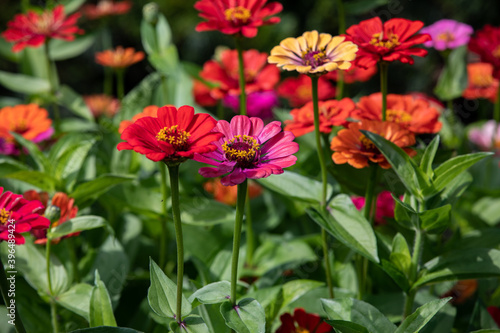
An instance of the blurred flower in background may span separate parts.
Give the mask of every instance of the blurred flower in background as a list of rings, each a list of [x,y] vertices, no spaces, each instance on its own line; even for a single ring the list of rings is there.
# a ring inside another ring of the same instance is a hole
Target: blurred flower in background
[[[343,71],[343,81],[347,84],[351,84],[357,82],[365,82],[374,76],[377,72],[377,67],[375,66],[370,67],[366,68],[362,68],[354,65],[347,70]],[[337,82],[339,78],[338,71],[333,71],[326,74],[325,78],[333,80]]]
[[[102,66],[109,67],[115,69],[123,69],[128,67],[144,59],[144,52],[140,51],[136,52],[134,48],[123,48],[122,46],[118,46],[115,50],[107,50],[100,52],[96,53],[95,58],[96,62]]]
[[[463,304],[474,295],[477,290],[478,286],[478,281],[475,279],[469,279],[467,280],[458,280],[452,288],[442,295],[440,296],[441,298],[452,297],[451,304],[456,305]]]
[[[15,155],[19,154],[19,150],[16,146],[15,139],[9,132],[14,132],[20,134],[26,139],[36,143],[41,142],[50,138],[54,132],[52,125],[52,121],[49,117],[47,110],[44,109],[35,104],[8,106],[0,109],[0,138],[3,142],[0,146],[0,154],[9,155]]]
[[[374,220],[376,225],[383,225],[387,223],[386,218],[394,218],[395,201],[393,198],[390,191],[383,191],[378,194],[376,201],[376,211]],[[353,196],[351,199],[358,210],[362,210],[364,208],[366,200],[362,197]]]
[[[225,0],[200,0],[194,4],[194,8],[201,12],[198,15],[208,21],[199,23],[196,27],[196,31],[204,31],[217,30],[225,34],[234,35],[241,35],[248,38],[254,38],[257,34],[258,26],[276,24],[280,22],[280,18],[272,16],[282,11],[283,7],[279,2],[273,2],[267,3],[267,0],[248,0],[244,1],[240,0],[233,1]]]
[[[118,131],[121,134],[128,126],[132,124],[139,119],[145,117],[157,117],[157,111],[160,107],[153,105],[144,108],[142,112],[133,116],[131,120],[124,120],[120,123]]]
[[[500,27],[494,27],[490,25],[485,25],[482,29],[477,31],[475,35],[471,39],[468,46],[471,51],[479,55],[481,62],[490,63],[493,67],[493,77],[500,80]]]
[[[247,112],[248,116],[258,117],[264,119],[269,119],[273,117],[272,109],[279,104],[278,94],[274,91],[263,91],[261,92],[252,92],[247,95]],[[233,95],[227,95],[223,100],[223,105],[231,109],[234,113],[239,113],[240,107],[240,101],[239,96]]]
[[[493,77],[493,66],[488,63],[471,63],[467,65],[468,80],[468,84],[467,88],[463,91],[462,96],[468,99],[473,99],[484,98],[489,100],[494,103],[497,98],[497,94],[499,83],[499,81]]]
[[[222,185],[220,178],[215,178],[203,184],[203,188],[214,196],[214,199],[222,203],[233,206],[236,205],[237,199],[237,186],[226,186]],[[252,181],[248,183],[248,193],[250,200],[260,195],[263,191],[262,186]]]
[[[305,310],[301,308],[294,309],[294,314],[292,315],[288,313],[283,314],[280,318],[281,322],[281,326],[277,329],[276,333],[328,333],[333,332],[333,328],[328,324],[322,321],[321,317],[315,314],[305,312]]]
[[[114,97],[103,94],[97,94],[93,95],[83,96],[84,101],[91,112],[96,119],[102,116],[105,116],[111,118],[118,112],[120,107],[120,103],[118,99],[114,98]]]
[[[25,14],[17,14],[12,21],[7,23],[8,29],[1,35],[9,42],[14,42],[13,51],[16,52],[20,51],[27,47],[39,47],[48,39],[62,39],[68,41],[74,40],[76,34],[82,34],[83,30],[79,29],[76,25],[76,23],[81,14],[76,13],[66,17],[64,10],[64,6],[58,5],[52,10],[48,9],[39,14],[34,11],[29,11]]]
[[[466,24],[450,19],[443,19],[421,29],[420,33],[425,34],[429,34],[433,40],[423,43],[427,47],[432,47],[439,51],[443,51],[447,49],[454,49],[463,45],[467,45],[474,31],[472,27]]]
[[[500,152],[500,125],[494,120],[490,120],[486,122],[481,126],[471,129],[468,134],[469,140],[476,145],[483,151],[488,151],[495,150]]]
[[[86,18],[90,20],[94,20],[102,18],[108,16],[121,15],[125,14],[129,12],[132,6],[132,2],[127,0],[118,2],[115,2],[111,0],[99,0],[97,4],[86,4],[81,7],[81,12]]]
[[[282,81],[276,90],[279,96],[289,101],[290,106],[296,108],[301,107],[308,102],[312,101],[312,85],[311,80],[306,74],[302,74],[297,77],[290,77]],[[336,90],[333,84],[323,76],[321,76],[318,81],[318,99],[321,101],[335,97]]]

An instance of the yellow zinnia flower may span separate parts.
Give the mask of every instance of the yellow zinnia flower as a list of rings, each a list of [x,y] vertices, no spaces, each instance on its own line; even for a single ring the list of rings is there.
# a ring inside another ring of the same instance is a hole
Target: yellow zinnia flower
[[[351,62],[355,59],[358,48],[354,43],[348,41],[344,43],[345,37],[337,36],[333,37],[329,34],[323,33],[319,34],[316,30],[308,32],[297,38],[287,38],[282,41],[279,46],[275,46],[271,51],[271,55],[267,58],[269,63],[273,63],[282,68],[291,71],[295,70],[304,74],[311,74],[316,73],[320,74],[338,69],[346,70],[351,67]]]

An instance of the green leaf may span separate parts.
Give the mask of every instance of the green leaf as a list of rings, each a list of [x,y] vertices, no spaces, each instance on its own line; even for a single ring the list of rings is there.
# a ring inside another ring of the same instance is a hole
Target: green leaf
[[[292,303],[308,292],[312,290],[321,287],[326,283],[312,280],[298,279],[300,280],[294,280],[286,283],[282,286],[283,294],[283,301],[282,308]]]
[[[500,333],[500,330],[498,329],[482,329],[480,330],[479,330],[471,332],[469,333]]]
[[[235,307],[230,300],[221,304],[220,311],[225,320],[227,326],[239,333],[265,333],[265,313],[263,307],[254,299],[246,298],[241,300]]]
[[[467,86],[468,82],[466,66],[466,62],[467,46],[462,46],[453,50],[452,50],[448,56],[447,61],[440,75],[434,91],[440,100],[448,101],[462,96],[462,92]]]
[[[394,281],[400,287],[402,291],[406,292],[410,290],[410,285],[407,277],[404,272],[402,272],[400,268],[390,261],[383,259],[381,261],[382,268]]]
[[[368,303],[358,300],[350,298],[343,298],[334,300],[326,299],[321,299],[322,306],[329,319],[352,322],[366,328],[368,332],[378,332],[391,333],[396,330],[396,326],[388,319],[376,308]]]
[[[177,49],[175,45],[170,45],[165,49],[160,52],[155,52],[150,54],[148,58],[149,62],[160,72],[169,76],[175,76],[179,67],[179,57]]]
[[[175,283],[169,279],[157,264],[150,258],[150,273],[151,285],[148,291],[148,302],[153,311],[160,316],[170,318],[175,318],[176,304],[177,297],[176,292],[177,287]],[[191,304],[182,294],[182,313],[181,315],[183,318],[189,314],[192,309]]]
[[[30,184],[39,189],[43,191],[50,192],[54,192],[55,188],[56,180],[49,175],[45,173],[37,171],[19,171],[6,175],[5,178],[15,179]]]
[[[418,333],[432,318],[448,301],[452,299],[451,297],[447,298],[436,300],[429,302],[418,308],[414,313],[409,316],[403,321],[395,332],[396,333]]]
[[[89,139],[90,140],[83,141],[83,140],[67,149],[62,156],[59,157],[55,166],[54,173],[55,178],[64,183],[64,188],[68,189],[72,189],[75,182],[85,160],[90,150],[93,146],[95,144],[95,140]]]
[[[147,54],[149,54],[160,51],[159,50],[158,43],[156,37],[156,32],[153,25],[143,19],[141,22],[140,30],[142,45]]]
[[[64,5],[65,14],[68,15],[78,10],[80,7],[85,1],[86,0],[60,0],[57,2],[63,5]]]
[[[221,281],[209,284],[199,289],[190,296],[189,301],[192,303],[194,299],[196,299],[203,304],[217,304],[226,301],[230,298],[230,282],[226,281]]]
[[[171,330],[175,333],[209,333],[208,327],[200,316],[194,315],[190,315],[184,319],[181,326],[175,321],[170,324]]]
[[[16,74],[4,71],[0,71],[0,84],[6,88],[15,92],[26,94],[36,94],[49,92],[50,88],[50,84],[48,80],[37,77],[20,74]]]
[[[444,231],[450,222],[450,218],[451,206],[450,204],[434,209],[424,211],[419,214],[420,218],[421,225],[421,229],[430,232],[440,232]]]
[[[367,131],[361,131],[365,136],[369,138],[382,153],[390,164],[407,190],[416,197],[423,200],[423,192],[430,187],[430,182],[427,176],[408,155],[405,151],[393,143],[378,135]]]
[[[74,285],[68,290],[62,294],[58,296],[56,300],[57,304],[77,314],[89,321],[89,314],[90,300],[92,292],[92,286],[83,282],[78,284]]]
[[[390,261],[402,272],[408,276],[410,271],[411,263],[411,255],[405,238],[399,233],[397,233],[393,240],[392,246],[392,250],[390,256]]]
[[[273,176],[273,177],[262,178],[258,180],[260,184],[273,191],[290,198],[312,203],[316,203],[321,201],[322,183],[313,179],[286,170],[283,174]],[[332,189],[329,185],[327,197],[329,197],[332,193]]]
[[[58,39],[54,39],[50,40],[49,45],[49,55],[52,60],[56,61],[69,59],[77,56],[81,54],[91,47],[94,44],[95,38],[93,35],[87,35],[77,38],[72,41],[67,41]]]
[[[93,122],[94,121],[94,117],[81,96],[68,86],[64,85],[60,87],[57,95],[58,97],[58,103],[68,109],[74,114],[78,116]]]
[[[76,188],[69,196],[75,199],[75,200],[80,207],[79,203],[84,202],[90,200],[94,200],[114,186],[121,183],[131,181],[136,177],[119,175],[105,174],[95,179],[79,185]]]
[[[432,166],[435,156],[439,146],[440,141],[440,137],[441,136],[437,135],[426,148],[422,157],[420,165],[421,170],[429,177],[432,178],[434,174]]]
[[[100,326],[100,327],[81,329],[76,330],[74,331],[69,332],[71,333],[144,333],[140,331],[139,331],[129,328],[111,327],[105,326]]]
[[[114,124],[119,124],[119,122],[123,120],[130,119],[135,115],[142,111],[145,106],[152,104],[152,99],[154,90],[158,86],[161,81],[161,75],[155,72],[150,74],[146,77],[134,88],[126,95],[122,101],[120,111],[112,120],[117,122]]]
[[[18,143],[28,151],[28,155],[33,159],[37,166],[39,171],[43,172],[50,169],[50,162],[36,144],[31,141],[26,139],[21,135],[15,132],[10,132],[14,137],[17,143]]]
[[[158,16],[158,20],[156,23],[156,37],[158,48],[158,50],[161,54],[165,50],[171,45],[172,39],[172,32],[167,20],[163,14],[159,14]]]
[[[104,283],[100,279],[99,273],[96,270],[95,275],[95,285],[93,288],[90,301],[89,322],[91,327],[104,326],[112,326],[116,327],[116,322],[113,311],[109,294]]]
[[[199,197],[182,198],[180,203],[181,217],[182,223],[203,226],[209,226],[222,223],[230,222],[234,222],[234,217],[235,211],[233,207],[205,197]]]
[[[488,156],[494,154],[490,152],[478,152],[480,153],[475,153],[458,156],[450,159],[445,162],[435,169],[434,172],[433,184],[436,191],[439,191],[443,189],[459,175],[473,165]]]
[[[5,156],[0,156],[0,177],[3,177],[9,174],[19,171],[27,171],[28,169],[29,168],[25,164],[18,161],[8,156],[4,155]]]
[[[495,249],[477,248],[479,249],[461,249],[455,250],[451,253],[435,258],[424,265],[424,272],[411,288],[415,289],[428,283],[441,281],[480,278],[500,276],[500,251]]]
[[[389,0],[356,0],[352,1],[347,1],[344,5],[344,9],[346,14],[355,15],[359,15],[367,13],[371,11],[380,6],[388,5]]]
[[[72,233],[98,228],[108,225],[105,219],[99,216],[86,215],[88,216],[84,216],[76,217],[56,226],[57,227],[52,228],[48,236],[52,239],[62,237]]]
[[[345,333],[370,333],[366,328],[358,324],[352,322],[340,320],[326,320],[324,321],[333,327],[334,327],[336,332]]]
[[[312,219],[331,234],[337,239],[347,246],[375,263],[379,263],[376,238],[371,225],[364,217],[361,212],[357,210],[349,196],[341,194],[335,197],[330,203],[328,208],[329,212],[322,213],[313,208],[307,209],[307,212]]]
[[[496,197],[497,198],[491,197],[483,197],[474,203],[472,209],[472,213],[478,216],[485,222],[490,226],[493,227],[500,223],[500,209],[498,209],[500,206],[500,198]]]

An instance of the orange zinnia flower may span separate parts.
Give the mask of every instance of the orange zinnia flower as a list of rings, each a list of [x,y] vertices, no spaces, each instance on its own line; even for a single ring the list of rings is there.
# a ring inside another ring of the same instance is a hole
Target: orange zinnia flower
[[[203,184],[204,189],[209,193],[213,194],[215,200],[228,205],[235,205],[237,201],[237,185],[230,186],[226,186],[222,185],[220,178],[215,178]],[[248,190],[249,198],[252,199],[258,196],[262,193],[262,187],[254,182],[250,181],[248,184]]]
[[[411,95],[405,95],[389,94],[387,97],[387,106],[386,121],[397,123],[402,127],[407,129],[416,134],[429,133],[437,133],[441,129],[442,124],[438,119],[440,115],[439,111],[430,105],[428,101],[422,98],[416,98]],[[357,119],[382,120],[382,97],[381,93],[375,93],[361,98],[357,104],[359,112],[353,117]]]
[[[489,63],[472,63],[467,65],[468,79],[468,86],[463,92],[462,97],[469,99],[474,99],[483,98],[488,99],[494,103],[496,101],[499,81],[493,77],[493,73],[494,67]]]
[[[409,131],[400,127],[397,123],[364,120],[361,122],[356,122],[350,123],[348,128],[340,131],[333,139],[331,143],[331,150],[334,151],[332,158],[335,164],[341,164],[347,163],[358,169],[368,167],[370,161],[374,163],[378,163],[382,168],[387,169],[391,167],[389,163],[382,154],[376,147],[360,130],[364,130],[375,133],[390,141],[403,149],[409,156],[414,156],[417,152],[408,147],[414,145],[416,141],[414,135]]]
[[[345,98],[339,101],[333,100],[319,102],[319,131],[325,133],[330,133],[333,126],[344,126],[348,123],[347,118],[351,117],[355,109],[355,104],[350,98]],[[292,110],[291,113],[293,119],[284,121],[286,125],[285,130],[291,131],[296,137],[314,131],[314,121],[313,102],[311,101],[301,108]]]
[[[82,34],[83,30],[79,29],[76,25],[76,23],[81,14],[73,14],[67,17],[64,12],[64,6],[58,5],[52,10],[46,10],[39,14],[33,11],[29,11],[25,14],[17,14],[14,19],[7,24],[8,28],[2,35],[8,42],[14,42],[13,51],[17,52],[22,50],[26,47],[38,47],[42,45],[46,39],[51,38],[62,39],[68,41],[74,40],[76,34]]]
[[[132,124],[139,119],[145,117],[157,117],[157,111],[159,107],[154,105],[150,105],[150,106],[145,107],[142,112],[132,117],[132,120],[124,120],[120,123],[118,131],[121,134],[128,126]]]
[[[19,154],[15,146],[15,138],[8,132],[10,131],[15,132],[21,135],[26,139],[31,141],[37,143],[50,138],[54,131],[52,127],[52,120],[48,118],[48,112],[44,109],[35,104],[30,104],[26,105],[8,106],[0,109],[0,153],[8,155],[13,154]]]
[[[296,107],[301,107],[308,102],[312,100],[312,83],[310,78],[306,75],[300,75],[297,77],[290,77],[285,79],[278,87],[277,91],[279,96],[288,100],[291,107],[298,108]],[[321,76],[318,81],[318,98],[320,101],[335,97],[336,90],[332,83],[325,78],[325,76]]]
[[[98,118],[104,115],[111,118],[119,111],[120,106],[120,102],[116,99],[110,96],[102,94],[93,95],[85,96],[83,98],[87,106],[95,118]]]
[[[303,33],[305,34],[297,38],[287,38],[281,41],[280,45],[276,46],[271,50],[271,54],[268,58],[268,62],[289,71],[297,71],[303,74],[323,74],[338,69],[345,70],[351,68],[351,62],[355,59],[358,48],[354,43],[345,41],[345,37],[337,36],[333,37],[329,34],[323,33],[319,34],[316,30]]]
[[[127,13],[131,9],[132,5],[131,1],[114,2],[111,0],[100,0],[97,5],[91,4],[87,4],[81,7],[81,11],[89,20],[93,20],[108,16],[115,15],[121,15]]]
[[[141,51],[135,52],[135,48],[123,48],[122,46],[118,46],[115,50],[106,50],[102,52],[98,52],[95,57],[97,63],[107,67],[110,67],[116,69],[121,69],[126,68],[140,61],[144,58],[144,53]]]

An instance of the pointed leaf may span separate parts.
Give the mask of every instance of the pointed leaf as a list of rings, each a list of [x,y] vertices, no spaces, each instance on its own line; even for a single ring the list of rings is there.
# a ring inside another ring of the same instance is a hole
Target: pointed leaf
[[[56,226],[57,227],[52,228],[49,234],[50,239],[56,238],[65,236],[69,234],[86,230],[89,230],[101,227],[108,225],[107,224],[106,220],[99,216],[86,215],[88,216],[85,216],[76,217]]]
[[[85,119],[93,122],[94,118],[92,114],[81,96],[68,86],[64,85],[59,88],[58,94],[58,103],[68,109],[74,114]],[[82,125],[80,118],[80,125]]]
[[[402,272],[400,268],[390,261],[383,259],[381,260],[382,268],[394,281],[400,287],[402,291],[406,292],[410,290],[410,285],[407,277],[404,272]]]
[[[390,256],[390,261],[402,272],[408,276],[411,265],[411,256],[408,245],[405,238],[399,233],[397,233],[393,240],[392,246],[392,250]]]
[[[69,41],[57,39],[51,39],[49,43],[49,55],[52,60],[56,61],[69,59],[77,56],[81,54],[91,47],[95,41],[95,37],[92,35],[84,35],[86,36],[79,37],[72,41]]]
[[[144,333],[130,328],[112,327],[105,326],[101,326],[100,327],[81,329],[76,330],[74,331],[69,332],[71,333]]]
[[[450,222],[451,205],[450,204],[434,209],[424,211],[419,214],[421,226],[421,229],[428,232],[432,232],[436,233],[444,231],[448,226]]]
[[[50,88],[50,84],[48,80],[33,76],[30,76],[22,74],[16,74],[4,71],[0,71],[0,84],[12,91],[25,94],[36,94],[49,92]]]
[[[184,319],[181,326],[175,321],[170,324],[171,330],[175,333],[209,333],[208,327],[200,316],[194,315],[190,315]]]
[[[403,321],[395,332],[396,333],[418,333],[432,318],[446,303],[452,299],[452,297],[436,300],[429,302],[418,308],[414,313],[409,316]]]
[[[441,136],[437,135],[426,148],[423,155],[421,160],[420,167],[422,170],[427,176],[432,178],[434,173],[433,170],[432,165],[437,151],[439,146],[440,141],[440,137]]]
[[[36,144],[31,141],[26,139],[21,135],[15,132],[10,132],[11,135],[13,135],[17,142],[27,150],[30,157],[32,157],[36,164],[37,164],[38,170],[42,172],[50,169],[50,163],[46,156],[40,150]]]
[[[238,303],[237,306],[233,306],[232,301],[227,301],[221,304],[220,311],[225,320],[227,326],[233,329],[238,333],[265,333],[265,313],[263,308],[255,299],[245,298]]]
[[[95,285],[92,291],[90,302],[89,319],[90,327],[105,326],[117,326],[113,311],[110,298],[108,292],[104,283],[100,279],[99,274],[96,270],[95,277]]]
[[[108,174],[104,174],[97,178],[79,185],[75,189],[69,196],[75,199],[78,207],[80,202],[82,203],[86,201],[95,199],[107,191],[114,186],[121,183],[133,180],[136,177],[119,175]]]
[[[434,92],[440,99],[445,101],[460,97],[461,97],[463,91],[467,86],[468,78],[467,80],[466,60],[467,46],[461,46],[451,51],[448,57],[447,62],[440,75],[437,83]]]
[[[332,326],[332,327],[336,329],[336,332],[345,333],[371,333],[366,328],[361,325],[352,322],[340,320],[325,320],[325,322]]]
[[[58,296],[56,300],[57,304],[77,314],[89,321],[89,316],[90,300],[93,288],[92,286],[86,283],[81,283],[74,285],[68,290],[62,294]]]
[[[230,297],[230,282],[226,281],[221,281],[219,282],[211,283],[199,289],[190,296],[189,300],[192,304],[192,300],[196,299],[203,304],[216,304],[221,303],[227,301]]]
[[[35,171],[20,171],[11,173],[3,177],[7,178],[19,180],[26,183],[30,184],[39,189],[50,193],[55,191],[56,181],[53,177],[43,172]]]

